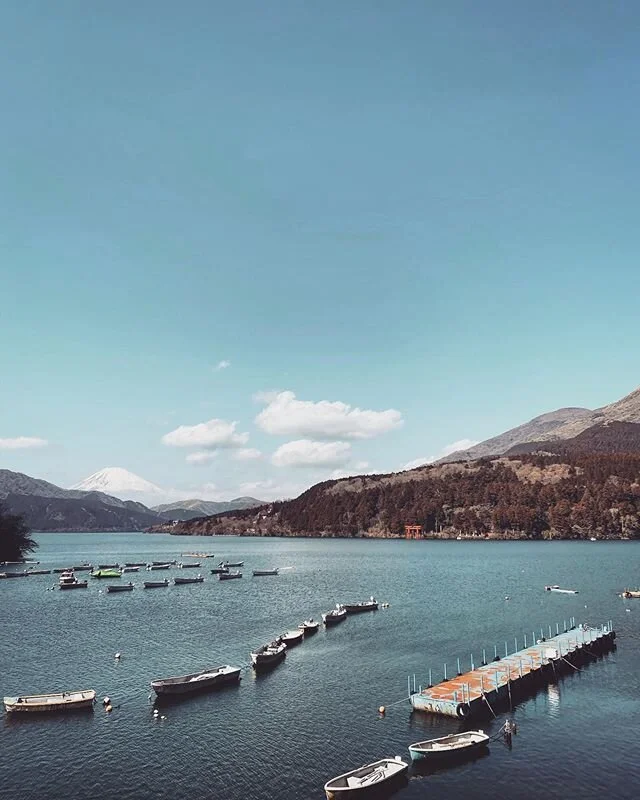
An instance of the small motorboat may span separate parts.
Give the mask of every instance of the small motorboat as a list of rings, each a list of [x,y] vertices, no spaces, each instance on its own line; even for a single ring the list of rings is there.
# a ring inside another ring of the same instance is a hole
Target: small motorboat
[[[550,592],[570,594],[576,594],[580,593],[577,590],[562,588],[558,585],[545,585],[545,590]]]
[[[363,613],[361,612],[378,610],[379,604],[372,595],[368,601],[351,604],[343,604],[347,614]]]
[[[169,579],[165,579],[162,581],[144,581],[144,589],[153,588],[160,588],[169,586]]]
[[[640,590],[633,590],[625,589],[621,594],[622,597],[626,599],[636,598],[640,598]]]
[[[144,567],[148,564],[145,562],[125,562],[124,567]]]
[[[107,593],[113,593],[122,592],[133,591],[135,585],[131,582],[125,584],[113,585],[107,585],[106,589]]]
[[[253,576],[276,576],[280,573],[278,568],[272,568],[274,569],[253,570]]]
[[[84,708],[91,709],[94,703],[96,692],[92,690],[81,690],[83,691],[65,692],[31,696],[27,695],[16,697],[4,697],[4,704],[7,712],[44,712],[69,711]]]
[[[233,579],[242,578],[243,576],[242,572],[236,571],[227,571],[227,572],[219,574],[219,580],[229,580]]]
[[[290,648],[302,642],[304,637],[304,631],[298,628],[298,629],[288,631],[283,634],[279,637],[280,641],[286,644],[287,647]]]
[[[65,572],[60,575],[59,584],[59,588],[62,590],[66,590],[83,588],[87,588],[88,584],[87,580],[79,581],[75,576],[74,572],[70,570]]]
[[[114,578],[119,578],[122,574],[120,570],[115,568],[100,568],[90,573],[91,577],[99,579]]]
[[[157,565],[163,566],[166,565],[173,566],[177,564],[177,560],[173,559],[174,560],[166,560],[166,559],[162,561],[152,561],[146,566]]]
[[[30,576],[33,575],[38,575],[51,574],[52,570],[42,569],[43,570],[37,569],[30,569],[28,570],[27,570],[26,574]]]
[[[200,568],[201,566],[200,562],[189,563],[185,563],[181,562],[178,564],[179,568],[185,569],[194,568]]]
[[[157,695],[161,696],[193,693],[215,688],[232,683],[237,683],[240,679],[241,668],[226,665],[217,668],[205,669],[200,672],[177,677],[152,681],[151,686]]]
[[[99,564],[96,568],[100,570],[105,569],[119,569],[119,564],[117,563],[113,563],[115,564]]]
[[[346,619],[347,613],[346,609],[338,603],[335,609],[329,612],[322,614],[323,623],[327,626],[335,625],[345,620]]]
[[[224,561],[219,563],[218,567],[227,567],[225,568],[234,567],[240,567],[244,566],[244,561],[236,562],[224,562]]]
[[[200,575],[193,577],[174,577],[174,585],[180,585],[200,583],[204,582],[204,577]]]
[[[486,747],[489,741],[489,736],[482,731],[478,730],[449,735],[444,737],[414,743],[409,746],[409,753],[413,761],[439,761],[458,758],[472,754]]]
[[[73,570],[77,572],[80,571],[89,571],[93,570],[93,565],[91,564],[80,564],[82,565],[77,565],[72,567]]]
[[[212,575],[218,575],[225,574],[229,573],[229,568],[225,567],[216,567],[218,568],[213,568],[210,570]]]
[[[389,792],[397,783],[398,787],[405,780],[409,765],[398,756],[394,758],[385,758],[351,771],[332,779],[325,784],[324,788],[327,800],[340,800],[350,798],[361,798],[375,796],[381,792]]]
[[[124,565],[121,569],[122,573],[124,573],[139,572],[140,568],[139,566],[130,566]]]
[[[313,618],[310,618],[299,625],[298,628],[302,630],[304,636],[306,637],[314,634],[318,632],[319,626],[319,622],[313,620]]]
[[[203,553],[195,552],[193,553],[188,553],[180,554],[184,557],[201,558],[213,558],[215,554],[211,553]]]
[[[255,651],[251,652],[251,659],[252,665],[256,671],[268,669],[274,666],[286,658],[286,652],[287,648],[286,644],[278,639],[272,642],[260,648]]]
[[[171,569],[172,564],[168,563],[153,563],[148,565],[146,569],[149,571],[167,570]]]

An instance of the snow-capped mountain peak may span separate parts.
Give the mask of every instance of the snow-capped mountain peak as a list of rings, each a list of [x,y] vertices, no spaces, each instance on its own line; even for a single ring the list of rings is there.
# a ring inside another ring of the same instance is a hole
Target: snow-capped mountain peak
[[[98,491],[124,499],[131,499],[140,501],[151,496],[159,496],[165,494],[161,488],[139,476],[123,468],[117,467],[109,467],[96,472],[73,486],[69,487],[71,489],[85,491]]]

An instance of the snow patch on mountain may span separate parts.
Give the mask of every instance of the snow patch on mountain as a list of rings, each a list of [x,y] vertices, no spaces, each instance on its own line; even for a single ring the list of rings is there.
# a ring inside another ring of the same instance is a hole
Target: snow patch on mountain
[[[108,467],[97,472],[68,488],[75,490],[88,491],[98,491],[113,495],[122,499],[131,499],[140,501],[144,498],[159,497],[167,494],[161,488],[147,480],[123,468],[117,467]]]

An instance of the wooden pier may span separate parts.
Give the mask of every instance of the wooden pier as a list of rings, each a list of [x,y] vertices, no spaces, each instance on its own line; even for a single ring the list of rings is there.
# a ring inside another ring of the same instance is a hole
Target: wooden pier
[[[431,685],[431,669],[429,675],[429,687],[416,691],[414,675],[413,692],[409,681],[409,698],[413,709],[463,719],[473,716],[494,714],[494,707],[513,700],[532,690],[536,682],[550,683],[561,673],[578,669],[577,665],[614,648],[615,632],[611,621],[597,628],[576,624],[572,618],[562,632],[556,627],[556,635],[552,635],[552,627],[548,629],[549,636],[545,636],[545,631],[533,632],[528,647],[526,635],[524,639],[524,648],[518,650],[516,639],[514,651],[508,655],[509,643],[505,642],[504,655],[499,655],[496,645],[492,659],[488,664],[484,650],[481,664],[477,668],[471,655],[471,671],[461,673],[459,658],[456,674],[448,679],[446,664],[444,670],[444,679],[436,685]]]

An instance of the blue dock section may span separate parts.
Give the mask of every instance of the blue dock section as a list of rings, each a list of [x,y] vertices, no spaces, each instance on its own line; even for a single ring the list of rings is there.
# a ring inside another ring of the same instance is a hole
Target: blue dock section
[[[499,655],[495,646],[492,660],[488,664],[484,650],[481,664],[476,667],[471,658],[471,670],[461,674],[459,659],[456,674],[448,679],[445,665],[444,679],[438,684],[410,693],[410,701],[413,708],[425,712],[464,719],[468,717],[494,713],[494,707],[530,691],[536,681],[550,682],[560,674],[578,668],[578,664],[594,658],[614,648],[616,635],[611,622],[596,628],[581,624],[576,626],[574,620],[570,620],[571,628],[560,633],[558,625],[554,636],[550,627],[548,638],[543,630],[538,633],[532,632],[529,646],[525,636],[523,649],[516,649],[508,655],[508,643],[505,643],[505,655]]]

